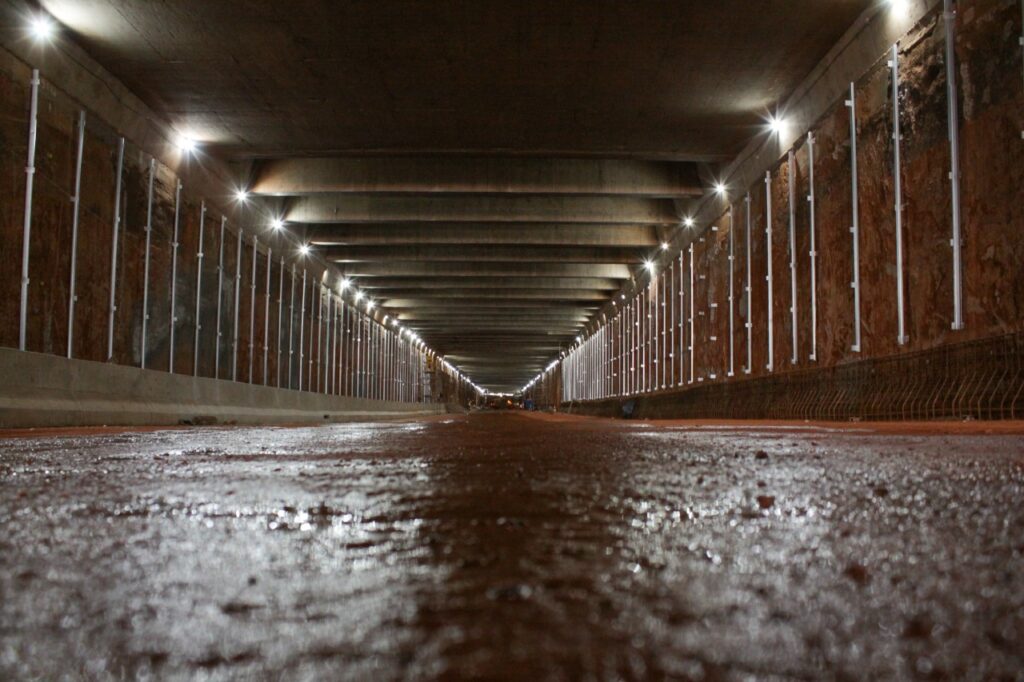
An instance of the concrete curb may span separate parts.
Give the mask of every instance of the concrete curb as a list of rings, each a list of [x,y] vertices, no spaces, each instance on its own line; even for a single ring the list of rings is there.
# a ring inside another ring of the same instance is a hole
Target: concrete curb
[[[423,403],[401,403],[324,395],[162,372],[0,348],[0,428],[115,425],[240,424],[327,423],[334,421],[367,420],[444,414],[449,410],[445,404]]]

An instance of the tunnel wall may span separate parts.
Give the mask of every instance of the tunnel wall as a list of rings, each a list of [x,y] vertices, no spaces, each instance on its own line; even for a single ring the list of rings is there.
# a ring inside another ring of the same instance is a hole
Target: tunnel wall
[[[933,367],[905,359],[977,353],[977,364],[1022,351],[1017,335],[1024,327],[1024,139],[1024,68],[1021,47],[1021,5],[1014,0],[962,0],[958,5],[955,46],[960,131],[964,326],[954,330],[952,219],[945,55],[946,35],[941,11],[930,13],[900,41],[900,103],[905,343],[899,343],[897,331],[897,280],[892,81],[886,53],[855,84],[859,209],[860,347],[855,349],[851,139],[848,93],[838,93],[833,107],[813,126],[816,295],[816,335],[812,326],[811,271],[810,137],[803,135],[760,182],[732,194],[724,213],[693,244],[694,286],[682,277],[685,313],[668,319],[663,334],[677,331],[684,340],[660,358],[682,377],[675,383],[642,386],[635,394],[686,393],[729,396],[732,407],[725,411],[720,400],[697,400],[695,396],[658,399],[658,414],[700,416],[767,416],[772,410],[737,407],[744,397],[757,406],[764,390],[786,405],[793,383],[779,375],[820,376],[825,385],[840,376],[882,392],[904,385],[906,367]],[[623,393],[623,375],[645,371],[644,362],[621,358],[632,339],[615,335],[611,340],[611,361],[596,373],[579,358],[595,351],[590,337],[563,362],[564,388],[560,399],[589,400]],[[947,374],[945,403],[969,390],[974,377]],[[796,348],[793,344],[791,252],[796,254]],[[653,278],[680,282],[678,262]],[[844,418],[875,414],[866,404],[840,413]],[[1001,402],[1014,403],[1017,384],[996,382],[1008,392]],[[730,267],[735,289],[732,303],[727,295]],[[788,242],[792,204],[795,250]],[[691,255],[684,246],[682,270],[690,268]],[[745,242],[748,210],[751,228],[749,254]],[[634,327],[641,345],[647,341],[644,328]],[[729,236],[735,239],[734,258],[729,260]],[[997,410],[984,413],[993,419],[1005,414]],[[751,273],[749,292],[745,290],[747,267]],[[749,332],[751,363],[746,359]],[[730,307],[735,325],[730,336]]]
[[[172,161],[154,140],[154,124],[126,92],[117,100],[76,101],[62,86],[82,91],[82,83],[50,82],[48,73],[87,80],[103,70],[73,71],[86,56],[74,55],[73,66],[58,66],[58,46],[48,46],[38,94],[38,131],[30,215],[29,266],[25,351],[240,383],[375,400],[466,404],[474,391],[465,378],[418,341],[396,333],[379,310],[370,311],[339,289],[339,277],[313,258],[300,257],[293,242],[271,229],[264,211],[232,201],[233,189],[210,175],[217,162],[200,152],[193,158],[175,151]],[[10,52],[0,49],[0,347],[19,348],[21,274],[30,122],[32,67]],[[71,252],[80,116],[85,113],[77,249]],[[119,144],[124,139],[121,194],[117,195]],[[76,268],[74,317],[70,313],[72,261]],[[112,344],[108,347],[112,281],[114,287]]]

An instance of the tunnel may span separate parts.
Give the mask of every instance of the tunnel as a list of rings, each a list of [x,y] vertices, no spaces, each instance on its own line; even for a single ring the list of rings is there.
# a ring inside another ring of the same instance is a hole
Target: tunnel
[[[433,0],[0,0],[0,680],[1024,680],[1024,1],[1018,0]]]

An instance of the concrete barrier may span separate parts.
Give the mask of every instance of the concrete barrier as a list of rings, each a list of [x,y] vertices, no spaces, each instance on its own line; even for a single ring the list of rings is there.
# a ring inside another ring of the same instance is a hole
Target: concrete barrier
[[[162,372],[0,348],[0,428],[109,425],[245,424],[322,423],[337,421],[405,417],[442,414],[450,410],[446,405],[435,403],[403,403],[332,396],[173,374]]]

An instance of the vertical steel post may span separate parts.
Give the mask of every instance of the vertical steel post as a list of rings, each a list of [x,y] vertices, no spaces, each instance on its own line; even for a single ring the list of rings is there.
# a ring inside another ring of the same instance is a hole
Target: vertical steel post
[[[233,307],[232,355],[232,370],[231,377],[232,381],[237,381],[237,360],[239,339],[240,304],[241,282],[241,267],[243,255],[243,232],[240,225],[237,230],[236,253],[236,264]]]
[[[356,329],[355,348],[356,354],[355,395],[361,398],[365,397],[364,391],[363,372],[364,365],[363,356],[363,323],[362,314],[358,312],[358,306],[353,308],[358,315],[356,322]]]
[[[961,331],[964,327],[963,305],[961,211],[958,86],[957,82],[955,45],[956,31],[956,12],[952,0],[944,0],[944,16],[946,31],[946,43],[945,47],[948,109],[948,131],[951,169],[949,175],[951,186],[952,220],[952,237],[950,242],[953,252],[953,284],[954,312],[952,329]]]
[[[860,295],[859,250],[859,185],[857,147],[857,132],[855,83],[851,82],[849,89],[849,99],[845,102],[850,111],[851,181],[852,223],[850,230],[852,238],[852,279],[854,323],[854,340],[850,350],[854,352],[861,352],[861,318]]]
[[[114,352],[114,332],[116,309],[116,291],[118,246],[121,218],[121,198],[123,182],[123,171],[125,147],[125,137],[120,137],[118,149],[114,215],[112,230],[111,264],[108,330],[107,361],[112,361]]]
[[[324,325],[323,321],[325,300],[325,288],[320,280],[314,280],[314,285],[313,290],[317,291],[317,315],[316,344],[317,348],[315,356],[311,358],[311,366],[316,377],[315,390],[313,383],[310,384],[310,389],[321,393],[321,387],[322,367],[324,363],[325,356],[323,351],[325,339],[324,332]]]
[[[788,167],[789,185],[788,190],[789,226],[789,241],[791,300],[790,310],[791,336],[791,364],[796,365],[799,359],[798,350],[798,314],[796,242],[796,197],[795,177],[796,173],[795,152],[791,150],[788,156]]]
[[[26,169],[26,185],[23,230],[21,284],[20,295],[19,350],[26,351],[27,341],[28,290],[29,286],[30,251],[35,165],[38,130],[38,103],[40,83],[40,74],[38,69],[33,69],[31,79],[30,117],[29,126],[28,155]]]
[[[169,348],[169,373],[174,373],[175,342],[175,329],[177,321],[176,311],[177,277],[177,260],[179,244],[180,200],[182,185],[180,181],[176,179],[175,186],[175,199],[172,238],[172,251],[170,281]]]
[[[808,133],[807,141],[808,149],[808,178],[809,192],[807,198],[809,213],[809,247],[810,271],[811,321],[811,352],[809,356],[810,361],[817,361],[817,306],[816,263],[817,256],[816,245],[816,213],[815,180],[814,170],[815,156],[814,152],[815,140],[813,133]]]
[[[332,389],[331,378],[333,341],[332,332],[333,304],[332,291],[328,288],[326,292],[326,301],[327,317],[325,338],[326,350],[324,354],[325,361],[322,368],[323,376],[323,393],[330,394]]]
[[[76,287],[77,283],[77,249],[80,218],[82,170],[84,151],[84,139],[86,123],[86,114],[83,109],[79,114],[78,123],[77,148],[74,187],[74,194],[71,199],[73,205],[69,289],[68,318],[66,357],[70,359],[73,355],[73,341],[75,305],[77,301]]]
[[[734,218],[733,207],[729,206],[729,247],[728,262],[729,266],[728,279],[729,325],[729,363],[728,376],[733,377],[735,373],[735,354],[734,350],[735,332],[735,315],[734,302],[735,298],[734,283],[735,239]]]
[[[147,339],[149,312],[148,304],[149,292],[149,278],[153,207],[153,199],[155,176],[155,159],[151,158],[149,166],[149,175],[145,232],[145,245],[143,279],[143,295],[141,341],[141,356],[140,365],[142,369],[146,369]]]
[[[269,319],[271,291],[272,250],[268,245],[266,264],[266,291],[264,309],[263,359],[263,363],[262,382],[264,386],[269,385],[268,375],[269,365]]]
[[[305,356],[304,339],[304,328],[305,322],[306,300],[307,270],[304,267],[302,275],[301,296],[298,345],[299,349],[298,374],[298,389],[301,393],[303,389],[303,373]]]
[[[901,133],[899,91],[900,82],[899,69],[899,43],[892,45],[889,65],[891,69],[893,113],[893,168],[894,190],[895,232],[895,256],[896,262],[898,345],[904,345],[907,341],[905,326],[905,319],[903,243],[902,201],[901,148]]]
[[[695,270],[694,247],[693,241],[689,246],[689,289],[690,313],[689,317],[690,331],[689,349],[690,371],[690,379],[689,383],[693,383],[695,379],[695,303],[696,299],[694,285]]]
[[[281,354],[284,347],[281,336],[285,328],[285,257],[282,256],[278,276],[278,350],[276,350],[276,357],[278,361],[278,388],[282,388],[281,373],[281,368],[284,367],[281,362]]]
[[[766,275],[767,297],[767,348],[768,358],[766,369],[771,373],[774,369],[774,322],[773,299],[773,275],[772,258],[773,254],[772,235],[773,222],[772,207],[772,186],[771,171],[767,171],[765,176],[766,198]]]
[[[341,383],[341,389],[340,394],[346,396],[350,396],[350,381],[351,373],[349,365],[351,360],[351,355],[349,351],[349,344],[351,337],[349,326],[350,322],[349,317],[346,313],[347,307],[342,297],[340,301],[341,311],[341,330],[342,334],[341,341],[339,376]]]
[[[216,307],[216,326],[215,349],[215,369],[214,378],[219,379],[221,327],[222,313],[223,278],[224,270],[224,237],[227,217],[222,217],[219,234],[219,251],[217,271],[218,273]]]
[[[288,363],[287,367],[288,387],[290,391],[292,388],[293,365],[294,351],[294,317],[295,291],[297,275],[293,265],[291,273],[291,289],[289,305],[288,344]]]
[[[676,290],[676,281],[675,262],[673,258],[669,265],[669,281],[666,299],[669,305],[669,311],[667,348],[667,360],[669,364],[669,385],[674,388],[677,384],[675,355],[676,341],[676,325],[678,317]]]
[[[255,326],[255,318],[257,285],[256,281],[257,275],[258,243],[258,237],[254,235],[252,245],[252,262],[250,286],[250,319],[248,345],[248,383],[252,384],[254,376]]]
[[[194,365],[193,370],[194,376],[198,376],[199,368],[200,335],[201,329],[201,294],[202,268],[204,256],[203,247],[204,230],[206,210],[205,201],[201,201],[201,213],[198,238],[196,291],[195,308],[194,356]]]
[[[686,316],[684,275],[685,269],[685,261],[684,250],[680,249],[678,262],[679,274],[679,315],[678,319],[679,341],[678,347],[679,357],[679,378],[678,385],[682,386],[686,381],[686,372],[685,361],[687,356],[686,349],[686,331],[685,320]]]
[[[661,299],[660,303],[661,317],[661,342],[659,346],[659,365],[661,369],[661,389],[667,388],[667,376],[666,372],[667,368],[667,354],[665,351],[667,339],[666,305],[668,293],[667,288],[667,279],[663,272],[660,278],[661,282]]]
[[[309,320],[310,330],[308,341],[308,360],[306,390],[312,392],[317,390],[313,383],[314,375],[314,363],[316,359],[313,352],[314,344],[314,321],[318,313],[317,309],[313,308],[314,302],[314,297],[319,298],[316,294],[318,284],[315,280],[311,280],[309,292],[310,314]],[[319,338],[316,339],[317,346],[319,346]]]
[[[749,193],[745,196],[746,214],[746,283],[745,287],[747,308],[746,320],[747,358],[744,374],[752,374],[752,339],[752,242],[751,235],[752,227],[751,204],[751,197]]]

